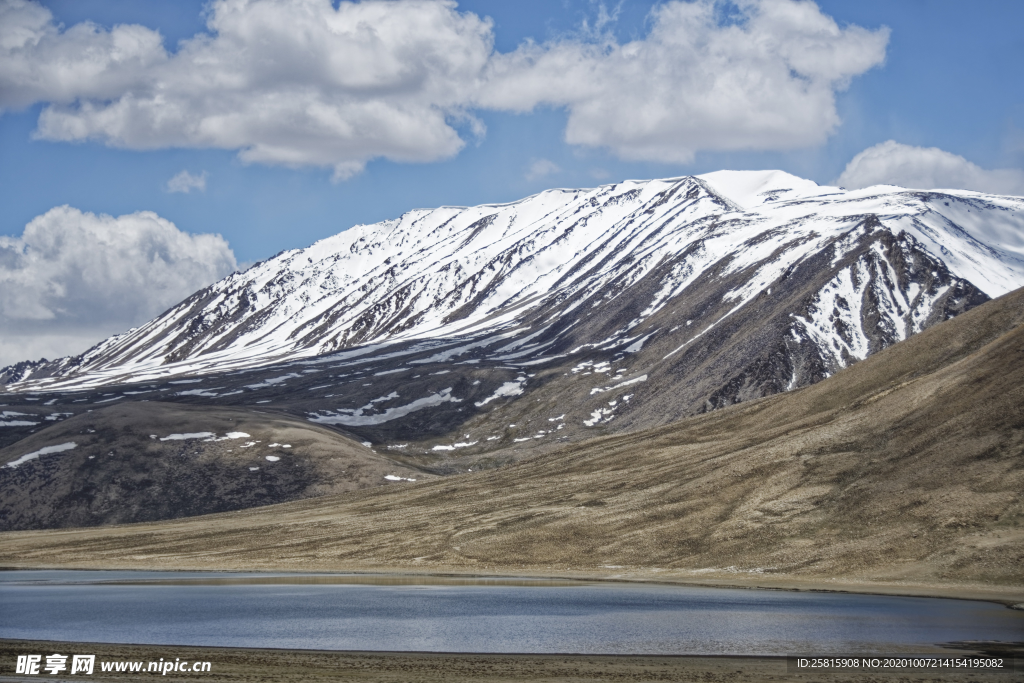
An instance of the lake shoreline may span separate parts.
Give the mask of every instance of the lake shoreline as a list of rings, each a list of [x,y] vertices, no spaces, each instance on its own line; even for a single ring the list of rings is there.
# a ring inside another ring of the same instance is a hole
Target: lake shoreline
[[[437,578],[495,580],[537,580],[679,586],[732,589],[861,594],[897,597],[914,597],[980,601],[1000,604],[1012,609],[1024,603],[1024,586],[994,586],[974,584],[946,584],[882,581],[856,581],[818,577],[795,577],[791,575],[765,576],[745,576],[722,572],[716,575],[705,574],[699,578],[672,573],[635,570],[615,574],[577,570],[547,572],[516,569],[507,571],[472,571],[460,568],[424,569],[373,567],[303,570],[288,567],[220,568],[114,565],[99,562],[99,566],[36,565],[24,566],[9,564],[0,567],[0,571],[142,571],[153,572],[238,574],[273,574],[400,577],[405,578]]]

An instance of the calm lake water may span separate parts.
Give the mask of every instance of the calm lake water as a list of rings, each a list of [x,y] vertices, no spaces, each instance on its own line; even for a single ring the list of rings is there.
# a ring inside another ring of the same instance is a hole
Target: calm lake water
[[[922,653],[941,650],[937,644],[965,640],[1024,641],[1024,613],[990,603],[954,600],[562,581],[433,579],[397,577],[130,572],[0,571],[0,637],[99,642],[349,650],[391,650],[452,652],[666,654]]]

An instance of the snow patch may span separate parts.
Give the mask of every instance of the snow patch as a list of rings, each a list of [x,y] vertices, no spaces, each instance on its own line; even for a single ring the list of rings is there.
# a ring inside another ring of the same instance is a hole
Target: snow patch
[[[475,445],[479,442],[477,441],[470,442],[459,442],[449,445],[437,445],[432,448],[433,451],[452,451],[456,449],[468,447]]]
[[[517,396],[523,394],[523,385],[526,381],[525,376],[512,382],[505,382],[490,396],[479,402],[475,402],[475,407],[481,407],[499,398]]]
[[[615,406],[608,408],[599,408],[591,413],[591,419],[583,422],[584,426],[588,427],[592,427],[602,422],[610,422],[614,417]]]
[[[209,438],[204,439],[205,442],[214,442],[244,438],[251,438],[250,434],[243,432],[228,432],[222,437],[213,436]]]
[[[168,435],[169,436],[159,438],[160,441],[185,440],[198,439],[208,439],[216,436],[214,432],[197,432],[195,433],[176,433]]]
[[[402,367],[395,369],[391,370],[387,370],[373,373],[373,376],[380,376],[398,373],[411,369],[409,368]]]
[[[352,413],[347,415],[337,413],[344,412],[339,410],[334,414],[315,414],[307,418],[310,421],[323,424],[339,424],[349,426],[375,425],[399,418],[419,410],[440,405],[446,402],[458,403],[463,400],[450,395],[453,388],[449,387],[440,392],[414,401],[406,405],[389,408],[381,413],[368,415],[363,413],[371,406],[365,406],[354,411],[344,411]]]
[[[225,387],[214,387],[216,388],[196,389],[178,392],[174,395],[181,396],[217,397],[219,395],[214,391],[222,389]]]
[[[640,338],[635,342],[631,344],[623,350],[626,352],[634,354],[640,352],[644,343],[652,336],[658,331],[654,331]]]
[[[64,452],[76,448],[77,444],[74,442],[68,442],[63,444],[44,447],[36,451],[23,455],[17,459],[7,463],[4,467],[9,468],[15,468],[26,462],[36,459],[43,455]]]
[[[647,381],[649,375],[645,374],[638,377],[624,381],[609,387],[595,387],[591,389],[590,394],[591,396],[599,393],[602,393],[614,390],[641,382]]]
[[[258,383],[250,385],[245,385],[246,388],[255,390],[279,384],[293,378],[300,378],[302,374],[294,373],[290,373],[282,376],[266,379]]]

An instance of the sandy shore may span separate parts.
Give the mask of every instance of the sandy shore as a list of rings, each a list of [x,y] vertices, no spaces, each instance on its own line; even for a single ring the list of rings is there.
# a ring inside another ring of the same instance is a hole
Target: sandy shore
[[[789,672],[785,658],[766,657],[528,655],[383,652],[352,652],[78,643],[46,641],[0,640],[0,681],[37,681],[42,677],[14,675],[14,664],[18,654],[96,654],[96,669],[89,681],[120,681],[146,679],[157,674],[101,673],[99,662],[151,661],[179,659],[190,662],[211,662],[210,673],[167,674],[160,679],[170,682],[201,681],[312,683],[319,681],[362,681],[376,683],[456,683],[482,681],[497,683],[561,681],[569,683],[624,682],[676,682],[833,681],[840,683],[887,681],[996,681],[1019,680],[1014,672],[946,673],[904,672],[859,673],[855,672]],[[41,675],[48,680],[57,680],[46,674]]]

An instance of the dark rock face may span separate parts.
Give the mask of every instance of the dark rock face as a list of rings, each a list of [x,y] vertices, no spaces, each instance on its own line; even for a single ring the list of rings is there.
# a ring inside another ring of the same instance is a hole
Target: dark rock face
[[[22,361],[0,369],[0,384],[4,385],[17,383],[25,379],[34,372],[38,370],[47,368],[50,363],[44,358],[36,361]]]

